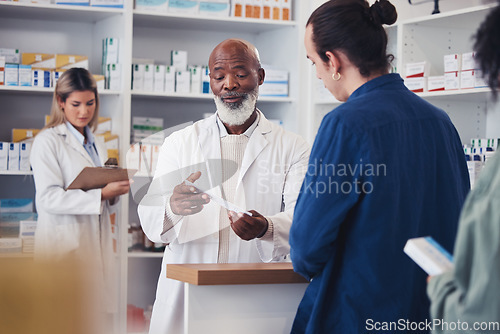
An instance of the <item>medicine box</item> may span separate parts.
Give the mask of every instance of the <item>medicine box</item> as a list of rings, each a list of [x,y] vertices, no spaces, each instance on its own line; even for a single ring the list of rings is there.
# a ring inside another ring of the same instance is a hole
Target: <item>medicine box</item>
[[[461,60],[462,58],[461,69],[462,71],[471,70],[472,70],[476,69],[475,56],[475,52],[470,52],[466,53],[462,53],[462,55]]]
[[[135,3],[135,7],[137,10],[141,10],[159,12],[167,12],[168,10],[168,0],[136,0]]]
[[[96,134],[102,134],[107,133],[112,131],[112,119],[109,117],[104,117],[100,116],[98,119],[98,122],[97,127],[95,131]]]
[[[281,0],[272,0],[272,19],[275,20],[281,20],[281,9],[282,7]]]
[[[471,89],[475,87],[475,71],[473,70],[470,70],[466,71],[461,71],[460,76],[460,89]]]
[[[124,4],[124,0],[90,0],[90,6],[97,7],[102,7],[119,8],[123,8]]]
[[[141,144],[138,143],[131,145],[127,151],[126,156],[126,168],[140,170],[140,145]]]
[[[32,72],[31,65],[21,65],[23,64],[19,65],[19,86],[32,86]]]
[[[20,56],[19,49],[0,48],[0,56],[5,57],[5,63],[12,63],[19,64],[20,62]]]
[[[202,85],[202,74],[201,67],[196,65],[192,65],[194,66],[189,66],[190,78],[191,81],[190,86],[190,92],[194,94],[199,94],[201,93]]]
[[[263,1],[261,0],[253,0],[252,15],[253,18],[262,18],[262,9]]]
[[[254,0],[244,0],[244,4],[245,10],[244,17],[249,18],[253,18]]]
[[[423,77],[413,77],[409,78],[405,78],[404,81],[405,86],[411,91],[417,93],[419,93],[427,91],[427,78]]]
[[[153,91],[156,92],[164,92],[165,90],[165,65],[154,65]]]
[[[201,77],[202,83],[202,92],[203,94],[207,94],[211,93],[210,82],[210,74],[209,67],[207,66],[203,66],[202,69],[202,79]]]
[[[9,143],[7,142],[0,142],[0,170],[4,171],[7,170],[8,170],[8,155]]]
[[[183,14],[188,14],[192,15],[194,14],[198,14],[199,10],[199,1],[183,0],[169,0],[168,8],[168,12],[172,13]]]
[[[474,80],[474,84],[475,88],[489,87],[488,86],[488,84],[483,76],[483,72],[480,70],[475,70]]]
[[[404,252],[409,256],[430,276],[438,275],[453,269],[453,259],[450,253],[448,252],[431,237],[422,237],[420,238],[414,238],[408,240],[404,248]]]
[[[424,77],[428,76],[429,72],[429,68],[430,66],[428,62],[424,61],[423,62],[407,63],[405,67],[406,78],[423,77]]]
[[[442,76],[429,76],[427,79],[427,88],[429,92],[436,91],[440,91],[445,90],[445,79],[444,75]]]
[[[90,5],[90,1],[88,0],[55,0],[55,4],[70,5],[88,6]]]
[[[183,71],[187,70],[187,66],[188,62],[187,57],[188,59],[187,52],[188,51],[178,50],[172,50],[171,53],[171,61],[170,65],[174,66],[175,67],[177,71]]]
[[[232,0],[231,3],[231,16],[236,17],[245,17],[245,4],[246,0]]]
[[[93,76],[96,82],[98,92],[102,92],[105,88],[105,76],[103,75],[97,74],[93,74]],[[57,80],[55,83],[53,78],[53,83],[54,87]],[[58,73],[56,70],[54,73]],[[61,72],[59,72],[59,73],[63,73]]]
[[[188,71],[176,71],[175,82],[175,92],[177,93],[186,94],[190,93],[191,88],[190,87],[190,72]]]
[[[19,84],[18,78],[19,70],[19,65],[17,64],[6,63],[5,66],[5,72],[4,76],[5,86],[18,86]]]
[[[37,87],[51,87],[51,71],[47,70],[38,69],[34,69],[33,71],[32,69],[32,86]]]
[[[102,56],[102,64],[115,64],[119,63],[119,39],[117,38],[109,37],[103,39],[102,42],[103,53]]]
[[[461,71],[461,54],[450,54],[448,55],[444,55],[444,73]]]
[[[107,64],[106,66],[107,82],[108,89],[113,90],[121,90],[121,65],[119,64]]]
[[[262,0],[262,18],[265,19],[271,19],[271,15],[272,5],[273,0]]]
[[[30,153],[32,144],[28,142],[21,142],[19,145],[19,152],[20,157],[19,168],[20,171],[30,171],[31,167],[30,162]]]
[[[88,69],[89,64],[88,59],[88,57],[84,55],[74,55],[60,54],[56,54],[55,57],[55,69],[67,69],[75,67],[79,67],[83,68]]]
[[[208,0],[206,1],[200,1],[199,8],[199,14],[212,17],[228,17],[230,10],[230,4],[229,0]]]
[[[33,212],[34,207],[33,206],[33,200],[30,198],[8,198],[4,199],[0,199],[0,213],[12,213],[29,212]]]
[[[445,90],[455,90],[460,88],[460,72],[448,72],[444,74],[445,80]]]
[[[292,20],[291,19],[292,11],[292,3],[291,5],[292,0],[281,0],[281,20],[288,21]]]
[[[22,252],[22,239],[20,238],[0,238],[0,253],[18,253]]]
[[[132,67],[133,67],[132,76],[132,90],[136,90],[139,91],[143,90],[144,86],[144,80],[145,64],[133,64]]]
[[[152,64],[145,64],[144,66],[143,85],[143,90],[146,91],[151,92],[153,91],[154,81],[154,65]]]
[[[167,93],[174,93],[175,91],[175,80],[176,72],[175,67],[171,66],[166,66],[165,69],[165,87],[164,91]]]
[[[4,85],[5,77],[5,58],[4,56],[0,56],[0,85]]]
[[[51,83],[53,87],[55,87],[59,78],[64,72],[66,70],[53,70],[55,71],[51,71]],[[103,78],[103,90],[104,88],[104,76],[102,76]],[[93,75],[95,79],[96,76],[97,75]],[[99,89],[99,85],[98,83],[98,87]]]
[[[8,158],[8,170],[17,171],[19,170],[19,143],[9,143]]]

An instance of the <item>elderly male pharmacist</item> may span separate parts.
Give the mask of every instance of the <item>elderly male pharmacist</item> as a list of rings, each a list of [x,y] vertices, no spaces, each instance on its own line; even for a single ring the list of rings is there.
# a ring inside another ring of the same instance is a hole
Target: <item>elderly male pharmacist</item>
[[[280,261],[286,260],[289,251],[288,236],[296,199],[308,165],[309,147],[302,138],[285,130],[266,119],[262,112],[256,108],[259,87],[264,81],[265,72],[261,67],[257,49],[247,41],[236,39],[228,39],[216,46],[209,57],[210,83],[214,95],[217,109],[215,114],[169,136],[162,146],[153,181],[138,210],[143,230],[152,241],[169,243],[164,255],[151,322],[150,333],[182,334],[183,330],[184,289],[182,283],[166,278],[166,263],[242,263]],[[228,210],[221,204],[221,199],[251,214]]]

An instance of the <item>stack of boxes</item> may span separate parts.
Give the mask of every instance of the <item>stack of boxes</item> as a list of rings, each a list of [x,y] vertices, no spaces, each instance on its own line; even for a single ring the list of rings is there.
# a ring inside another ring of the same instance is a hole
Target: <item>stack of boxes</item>
[[[121,90],[121,65],[119,62],[119,39],[111,37],[102,39],[102,72],[104,75],[104,88],[112,90]]]
[[[41,129],[12,129],[12,142],[0,142],[0,171],[23,171],[27,172],[31,170],[30,162],[29,158],[33,139],[40,130]]]
[[[500,145],[500,138],[471,138],[471,145],[464,145],[464,151],[467,163],[470,178],[471,188],[473,187],[485,165],[486,165],[488,161],[495,153]]]
[[[443,59],[444,69],[444,75],[428,76],[429,70],[429,65],[427,62],[409,63],[406,64],[406,71],[405,84],[412,92],[431,92],[447,90],[454,90],[487,87],[487,84],[483,78],[481,72],[477,69],[477,65],[474,58],[475,52],[469,52],[460,54],[452,54],[444,55]]]
[[[265,71],[265,77],[264,82],[259,88],[259,95],[261,96],[288,97],[289,79],[289,75],[288,71],[275,68],[270,65],[262,65]]]
[[[291,21],[292,12],[292,0],[136,0],[135,8],[139,10],[169,13],[194,16],[196,15],[214,17],[233,17]]]
[[[171,50],[171,56],[170,65],[156,64],[154,60],[150,59],[134,59],[132,67],[132,90],[139,91],[162,93],[173,94],[171,93],[188,94],[206,94],[210,93],[209,76],[208,66],[188,65],[188,55],[187,51],[181,50]]]
[[[33,200],[26,198],[17,199],[16,197],[11,199],[0,199],[0,253],[33,253],[34,251],[35,234],[37,214],[33,212]]]

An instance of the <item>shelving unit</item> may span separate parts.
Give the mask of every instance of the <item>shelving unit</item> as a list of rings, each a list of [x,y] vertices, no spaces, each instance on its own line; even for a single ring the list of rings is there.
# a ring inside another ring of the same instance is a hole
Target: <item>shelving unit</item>
[[[169,64],[171,50],[188,50],[188,64],[207,65],[210,52],[215,46],[226,38],[243,38],[255,44],[260,52],[262,63],[289,70],[290,74],[290,86],[289,97],[259,97],[258,106],[268,118],[283,120],[285,128],[299,132],[301,103],[300,94],[301,70],[303,53],[292,54],[288,50],[299,50],[302,44],[301,10],[307,3],[296,0],[294,4],[294,21],[279,21],[237,18],[218,18],[138,11],[133,8],[133,1],[126,0],[124,9],[10,2],[0,2],[0,47],[15,48],[23,52],[81,54],[89,56],[89,70],[97,75],[101,73],[102,38],[110,37],[119,38],[119,57],[121,65],[121,88],[116,91],[105,90],[100,92],[101,116],[112,117],[112,132],[120,136],[120,156],[123,161],[129,146],[131,120],[132,116],[153,117],[163,117],[165,128],[201,119],[204,113],[216,112],[213,96],[209,94],[169,94],[132,91],[130,86],[132,57],[153,59],[158,63]],[[130,221],[137,220],[137,206],[131,195],[122,196],[118,219],[119,225],[119,248],[117,256],[120,270],[119,281],[119,311],[116,318],[116,333],[127,333],[127,303],[145,308],[154,302],[157,281],[161,266],[162,253],[148,252],[127,252],[127,226]],[[0,141],[10,141],[11,128],[41,128],[52,101],[53,88],[13,87],[0,86],[0,97],[3,113],[8,115],[0,125]],[[32,173],[18,172],[1,172],[0,177],[1,186],[0,197],[34,197],[34,187]]]
[[[422,15],[417,6],[410,7],[415,12],[408,18],[408,12],[401,11],[407,16],[400,17],[395,25],[386,28],[388,36],[388,52],[395,56],[393,64],[400,73],[404,71],[404,64],[411,62],[427,61],[431,64],[430,75],[442,75],[444,71],[443,56],[447,54],[470,52],[473,48],[473,35],[489,11],[496,3],[476,5],[471,7],[472,3],[455,3],[456,7],[451,10],[434,15]],[[476,88],[446,91],[418,93],[418,95],[446,111],[449,115],[456,127],[464,144],[469,144],[471,138],[478,138],[500,137],[500,126],[498,122],[500,118],[500,108],[491,103],[491,94],[489,88]],[[337,106],[341,102],[334,101],[333,97],[318,97],[312,94],[311,112],[313,133],[317,132],[322,117]],[[315,8],[324,1],[317,1]],[[316,76],[312,69],[311,77]],[[399,13],[400,4],[396,4]]]

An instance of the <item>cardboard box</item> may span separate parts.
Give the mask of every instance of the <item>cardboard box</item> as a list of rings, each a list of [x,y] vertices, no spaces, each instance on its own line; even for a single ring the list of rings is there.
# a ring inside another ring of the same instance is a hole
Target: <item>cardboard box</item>
[[[231,3],[231,16],[236,17],[245,17],[245,0],[232,0]]]
[[[461,54],[450,54],[444,56],[444,71],[445,73],[452,72],[456,72],[461,71]]]
[[[20,157],[19,170],[22,171],[29,171],[31,170],[30,159],[30,153],[32,144],[29,142],[22,142],[21,141],[19,151],[20,149]]]
[[[101,115],[98,119],[98,122],[97,127],[95,133],[98,134],[102,134],[107,133],[112,131],[112,119],[109,117],[101,117]]]
[[[183,0],[169,0],[168,9],[167,9],[169,13],[173,13],[191,15],[198,14],[199,10],[199,1]]]
[[[488,87],[488,83],[487,82],[483,76],[483,72],[480,70],[475,70],[474,81],[474,86],[475,88],[479,88]]]
[[[445,90],[455,90],[460,88],[460,72],[449,72],[444,74],[445,80]]]
[[[262,8],[263,18],[264,19],[271,19],[272,4],[273,0],[263,0]]]
[[[32,69],[32,86],[37,87],[50,87],[52,86],[51,79],[51,71],[47,70],[38,69],[34,69],[33,71]]]
[[[88,57],[84,55],[74,55],[60,54],[56,54],[55,57],[55,69],[67,69],[75,67],[79,67],[83,68],[88,69],[89,64],[88,61]]]
[[[169,1],[167,0],[136,0],[135,3],[135,7],[137,10],[141,10],[159,12],[167,12],[168,10],[168,5]]]
[[[33,199],[29,198],[7,198],[5,199],[0,199],[0,213],[30,213],[34,211]]]
[[[202,92],[203,94],[207,94],[211,93],[210,80],[210,75],[209,67],[207,66],[203,66],[202,69],[202,79],[201,77],[202,83]]]
[[[143,86],[143,90],[148,92],[152,92],[153,91],[154,81],[154,65],[152,64],[145,64],[144,67]]]
[[[282,7],[281,0],[272,0],[272,19],[275,20],[281,20],[281,9]]]
[[[107,71],[106,70],[107,78],[107,88],[111,90],[121,90],[121,65],[119,64],[108,64],[106,65]]]
[[[258,19],[262,18],[263,1],[261,0],[253,0],[252,17],[254,18],[258,18]]]
[[[429,76],[427,79],[427,87],[429,92],[445,90],[445,79],[444,75],[442,76]]]
[[[460,76],[460,89],[470,89],[475,88],[475,71],[473,70],[470,70],[466,71],[461,71]]]
[[[31,140],[42,130],[40,129],[23,129],[13,128],[12,131],[12,142],[19,142],[24,141]]]
[[[190,78],[191,81],[190,86],[190,92],[194,94],[200,94],[202,89],[202,81],[201,83],[202,78],[202,74],[201,67],[196,65],[192,65],[194,66],[189,66]]]
[[[31,65],[19,65],[19,86],[32,86],[32,72]]]
[[[133,64],[132,67],[133,67],[132,76],[132,90],[140,91],[144,89],[144,80],[145,64]]]
[[[165,90],[163,90],[167,93],[175,93],[175,80],[176,72],[175,67],[171,66],[166,66],[165,69]]]
[[[105,76],[103,75],[97,74],[93,74],[93,76],[96,82],[98,92],[102,92],[105,88]],[[53,81],[53,85],[55,85],[54,80]],[[53,72],[56,73],[59,71],[57,71]],[[62,72],[58,72],[60,73],[62,73]]]
[[[431,237],[423,237],[421,238],[414,238],[408,240],[404,248],[404,252],[409,256],[430,276],[438,275],[453,269],[453,259],[450,253],[448,252]]]
[[[36,53],[22,53],[21,64],[26,65],[31,65],[33,69],[38,69],[51,70],[56,69],[56,54]]]
[[[462,61],[461,66],[461,70],[464,71],[469,70],[473,70],[477,68],[475,60],[475,52],[470,52],[466,53],[462,53],[461,59]]]
[[[0,85],[4,85],[5,81],[5,58],[4,56],[0,56]]]
[[[165,65],[154,65],[153,91],[155,92],[159,92],[161,93],[165,91]]]
[[[56,87],[58,81],[60,76],[64,73],[65,70],[54,70],[52,71],[51,72],[51,83],[52,87]],[[102,76],[102,81],[103,79],[102,85],[103,83],[103,90],[104,88],[104,76]],[[94,76],[95,79],[96,77],[96,75],[92,75]]]
[[[102,42],[103,53],[102,56],[102,64],[118,64],[119,62],[119,39],[117,38],[109,37],[103,39]]]
[[[288,21],[289,21],[293,18],[291,18],[292,12],[292,3],[291,5],[292,0],[281,0],[281,20]]]

